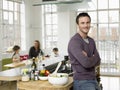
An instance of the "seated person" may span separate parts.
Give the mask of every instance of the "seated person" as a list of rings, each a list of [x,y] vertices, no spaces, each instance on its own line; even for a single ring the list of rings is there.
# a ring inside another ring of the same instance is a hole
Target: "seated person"
[[[59,55],[59,53],[58,48],[53,48],[53,55],[54,57],[58,57]]]
[[[20,47],[17,45],[16,44],[13,48],[14,53],[12,57],[13,62],[20,62],[20,53],[19,55]]]
[[[43,57],[44,54],[42,50],[40,48],[40,42],[37,40],[34,41],[34,46],[31,47],[29,51],[29,58],[31,58],[36,57],[34,58],[39,57],[39,55],[42,55]]]

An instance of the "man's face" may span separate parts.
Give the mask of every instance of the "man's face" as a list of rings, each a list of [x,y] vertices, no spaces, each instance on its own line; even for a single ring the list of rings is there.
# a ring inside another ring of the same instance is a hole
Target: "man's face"
[[[90,21],[89,17],[85,16],[86,17],[80,17],[79,20],[78,26],[80,31],[85,34],[89,34],[88,33],[90,29]]]

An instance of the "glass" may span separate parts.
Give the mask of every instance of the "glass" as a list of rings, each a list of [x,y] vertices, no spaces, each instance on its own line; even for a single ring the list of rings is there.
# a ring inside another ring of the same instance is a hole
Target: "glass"
[[[119,0],[109,0],[109,6],[110,10],[112,8],[119,8]]]
[[[52,24],[52,15],[50,14],[46,14],[45,18],[47,18],[45,20],[47,21],[44,23],[48,24]]]
[[[119,10],[115,10],[113,11],[109,11],[109,23],[114,22],[119,22]]]
[[[18,11],[18,6],[19,4],[15,2],[14,3],[14,8],[15,6],[14,10],[17,11]]]
[[[9,12],[9,24],[13,24],[13,12]]]
[[[58,41],[58,37],[55,37],[54,35],[53,40],[54,41]]]
[[[21,44],[20,44],[22,48],[23,51],[27,50],[26,49],[26,37],[25,26],[22,26],[21,29]]]
[[[91,27],[89,33],[87,34],[95,40],[97,40],[97,24],[91,24]]]
[[[8,5],[9,10],[13,11],[13,2],[11,1],[9,1],[9,7]]]
[[[15,24],[18,24],[17,19],[18,21],[18,13],[16,12],[14,12],[14,20]]]
[[[20,6],[20,11],[21,13],[25,13],[25,5],[24,4],[20,4],[18,7],[18,11]]]
[[[100,23],[108,23],[108,11],[99,11],[98,15],[99,17],[98,16],[99,22]]]
[[[46,48],[51,48],[52,46],[50,42],[51,41],[46,41]]]
[[[57,14],[52,14],[52,24],[57,24],[58,22]]]
[[[91,19],[91,23],[97,23],[97,12],[88,12],[89,16],[90,14]]]
[[[8,1],[7,0],[3,0],[3,9],[8,9]]]
[[[52,12],[57,12],[57,5],[54,5],[53,3],[52,8]]]
[[[4,11],[3,14],[3,18],[4,20],[8,20],[8,12]]]
[[[119,24],[109,24],[109,33],[110,37],[109,35],[110,39],[110,40],[115,41],[119,40]]]
[[[58,30],[53,30],[53,35],[58,35]]]
[[[108,24],[99,24],[98,31],[99,35],[97,36],[99,36],[99,40],[102,40],[103,41],[108,39],[108,34],[109,36],[108,32],[109,34],[108,28]]]
[[[21,13],[20,15],[21,15],[21,19],[20,16],[18,16],[20,18],[17,20],[19,22],[21,21],[21,24],[22,26],[25,26],[25,14],[24,13]],[[18,14],[19,15],[19,14]]]
[[[52,26],[50,25],[46,25],[46,35],[52,35]]]
[[[108,0],[98,0],[98,9],[108,9]]]
[[[47,36],[46,41],[52,41],[52,37],[48,37]]]
[[[45,12],[51,12],[52,10],[52,6],[50,5],[45,5],[44,9],[45,7]]]

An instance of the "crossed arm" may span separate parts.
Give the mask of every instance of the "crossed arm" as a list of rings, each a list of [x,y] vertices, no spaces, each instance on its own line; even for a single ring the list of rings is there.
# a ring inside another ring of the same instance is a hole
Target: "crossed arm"
[[[82,66],[86,68],[89,68],[98,66],[100,63],[100,57],[97,51],[96,46],[95,48],[93,56],[89,57],[88,57],[87,53],[83,50],[82,49],[82,45],[80,43],[73,41],[70,46],[69,49],[70,52]],[[75,43],[75,44],[74,45],[74,43]]]

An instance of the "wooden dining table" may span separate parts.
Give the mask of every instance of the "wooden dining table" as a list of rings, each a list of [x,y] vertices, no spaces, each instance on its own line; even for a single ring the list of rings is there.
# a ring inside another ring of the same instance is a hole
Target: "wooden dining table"
[[[21,68],[13,68],[15,69],[11,69],[3,71],[0,72],[0,80],[1,82],[6,81],[10,82],[9,83],[9,90],[13,90],[11,88],[11,81],[17,81],[21,80]]]
[[[13,90],[11,88],[11,81],[17,81],[17,89],[22,90],[71,90],[71,89],[73,85],[73,78],[71,77],[69,77],[68,83],[62,86],[56,86],[51,84],[47,81],[40,81],[42,80],[34,81],[28,81],[24,82],[26,81],[21,81],[21,76],[22,78],[21,73],[21,68],[13,68],[13,69],[2,71],[0,73],[0,81],[9,81],[9,90]]]
[[[3,71],[0,72],[0,81],[16,81],[21,79],[21,69],[19,68],[13,68],[15,69],[11,69]]]
[[[12,63],[4,65],[4,67],[13,68],[24,66],[32,63],[32,61],[30,60],[26,60],[24,61],[19,62],[15,63]]]
[[[12,63],[4,65],[4,67],[13,68],[24,66],[32,64],[32,59],[27,59],[29,60],[20,61],[22,62]],[[41,61],[41,64],[45,64],[45,66],[49,66],[50,65],[64,60],[64,58],[62,57],[56,57],[52,58],[46,58],[46,59]]]
[[[17,82],[17,86],[19,90],[72,90],[73,84],[73,78],[71,77],[69,77],[68,83],[64,85],[53,85],[51,84],[47,81],[37,80],[39,81],[26,81],[28,82],[19,81]]]
[[[20,90],[20,89],[29,90],[70,90],[70,88],[71,88],[73,84],[73,80],[72,77],[70,77],[68,83],[66,85],[60,86],[55,86],[51,85],[48,81],[39,81],[41,80],[37,81],[30,81],[26,82],[20,81],[22,76],[21,75],[21,69],[25,67],[31,63],[31,60],[27,60],[19,63],[13,63],[5,65],[5,67],[8,67],[13,68],[8,70],[2,71],[0,73],[0,81],[8,81],[10,82],[9,85],[9,89],[11,90],[11,85],[11,81],[17,81],[17,88]],[[63,60],[63,58],[51,58],[53,59],[48,59],[44,60],[40,63],[45,64],[46,64],[46,66],[50,65],[54,63],[59,62]]]

